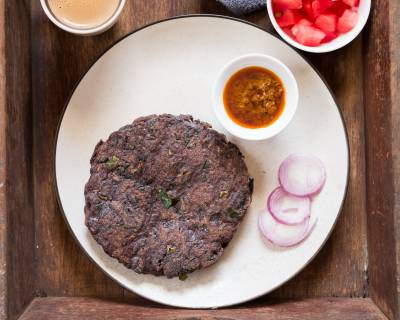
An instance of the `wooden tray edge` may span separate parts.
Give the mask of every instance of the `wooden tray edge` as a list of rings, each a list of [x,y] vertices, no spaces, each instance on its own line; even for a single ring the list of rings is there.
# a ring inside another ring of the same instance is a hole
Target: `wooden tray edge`
[[[6,71],[5,42],[5,7],[4,0],[0,0],[0,23],[1,27],[0,36],[0,110],[0,243],[3,244],[0,248],[0,319],[5,318],[7,313],[6,307],[7,303],[7,276],[6,272],[7,234],[6,203],[6,142],[6,84],[5,77]]]
[[[0,0],[0,24],[2,28],[0,32],[0,124],[0,319],[13,319],[24,310],[34,297],[35,256],[35,239],[33,203],[31,166],[32,130],[31,118],[32,110],[31,97],[30,4],[29,0],[14,1]]]
[[[370,293],[373,300],[390,319],[400,319],[399,285],[400,233],[400,125],[400,69],[399,65],[400,57],[400,2],[396,0],[384,0],[382,1],[372,1],[371,22],[364,37],[364,91],[365,113],[366,142],[367,189],[368,242],[369,272]]]
[[[212,310],[195,310],[167,308],[158,305],[148,306],[133,305],[128,303],[91,298],[50,297],[52,298],[35,298],[20,318],[20,320],[49,319],[57,320],[68,319],[72,320],[77,319],[118,319],[165,320],[169,319],[182,320],[215,320],[219,319],[232,320],[246,319],[261,320],[290,319],[305,319],[310,320],[323,319],[332,320],[355,319],[372,320],[387,319],[369,298],[324,298],[293,300],[272,300],[266,305],[253,304],[226,309]]]

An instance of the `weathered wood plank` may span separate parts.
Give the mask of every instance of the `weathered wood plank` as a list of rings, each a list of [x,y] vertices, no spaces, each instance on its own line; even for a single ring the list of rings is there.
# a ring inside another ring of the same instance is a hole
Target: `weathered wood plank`
[[[272,301],[266,305],[253,304],[229,309],[213,310],[182,310],[156,306],[146,307],[118,302],[113,302],[90,298],[39,298],[34,300],[19,320],[32,320],[41,319],[64,320],[85,319],[89,320],[112,319],[171,320],[245,320],[249,319],[256,320],[289,320],[300,319],[315,320],[320,319],[335,320],[352,319],[375,320],[386,319],[370,299],[331,298],[305,299],[286,301],[282,300]]]
[[[0,33],[0,319],[6,319],[7,313],[7,301],[8,297],[7,292],[7,274],[6,270],[7,262],[7,220],[6,216],[7,212],[6,201],[6,133],[6,65],[5,42],[6,41],[5,28],[5,5],[4,0],[0,1],[0,24],[1,22]]]
[[[400,17],[400,2],[392,0],[389,5],[389,32],[390,54],[391,65],[390,70],[391,84],[392,126],[394,129],[391,136],[392,144],[391,148],[392,152],[394,172],[394,203],[393,203],[396,238],[396,274],[395,278],[397,283],[396,283],[397,317],[400,317],[400,235],[400,139],[399,132],[395,129],[400,127],[400,53],[400,25],[399,21]]]
[[[369,267],[371,297],[390,319],[400,319],[400,309],[399,298],[400,287],[399,275],[400,251],[399,247],[400,235],[400,137],[399,133],[400,121],[400,96],[399,92],[400,74],[399,62],[400,58],[400,28],[398,23],[400,15],[400,3],[396,0],[383,0],[374,2],[371,14],[371,22],[364,43],[366,55],[364,60],[365,78],[365,106],[367,135],[367,176]]]
[[[29,1],[14,2],[6,1],[0,1],[2,16],[2,35],[5,45],[2,40],[1,56],[6,59],[1,61],[1,88],[2,92],[1,105],[0,143],[1,147],[0,156],[0,192],[1,196],[0,205],[0,214],[1,242],[0,246],[2,275],[1,290],[3,301],[1,305],[1,317],[13,319],[20,313],[31,300],[34,294],[34,227],[34,218],[32,200],[31,158],[32,152],[31,128],[32,129],[31,114],[30,37],[30,14]],[[6,167],[6,177],[3,176]],[[3,275],[7,276],[4,280]]]

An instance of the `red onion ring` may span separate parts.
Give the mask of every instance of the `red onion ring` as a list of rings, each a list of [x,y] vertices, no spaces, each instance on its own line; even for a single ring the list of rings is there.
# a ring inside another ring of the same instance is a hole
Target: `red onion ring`
[[[279,182],[284,189],[289,193],[296,196],[312,196],[319,193],[324,185],[326,178],[326,173],[325,168],[321,160],[314,156],[310,155],[303,155],[293,154],[286,158],[282,163],[279,169],[278,178],[279,178]]]
[[[278,223],[269,213],[262,212],[259,217],[259,228],[261,232],[262,236],[274,244],[283,247],[291,247],[296,245],[300,243],[306,239],[309,235],[313,229],[315,225],[317,220],[316,219],[312,225],[310,225],[310,218],[306,218],[303,223],[294,226],[290,226]]]
[[[282,187],[278,187],[272,192],[268,198],[267,205],[268,211],[270,212],[274,219],[283,224],[288,225],[297,225],[303,223],[305,219],[309,218],[311,211],[311,201],[309,197],[300,197],[287,193]]]

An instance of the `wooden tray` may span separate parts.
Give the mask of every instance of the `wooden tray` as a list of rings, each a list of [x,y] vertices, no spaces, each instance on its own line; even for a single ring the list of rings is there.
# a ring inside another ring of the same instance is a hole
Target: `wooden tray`
[[[253,302],[230,309],[202,311],[167,308],[144,300],[126,291],[104,275],[80,250],[67,229],[59,209],[54,191],[53,150],[56,129],[64,104],[76,82],[99,55],[117,39],[137,28],[154,21],[176,15],[195,13],[229,14],[212,0],[129,0],[117,25],[106,33],[95,37],[80,37],[65,33],[53,26],[43,13],[37,0],[0,0],[0,20],[3,25],[0,32],[1,51],[0,108],[0,319],[271,319],[400,319],[399,296],[400,279],[399,266],[400,252],[398,248],[400,203],[400,136],[396,130],[400,125],[399,91],[400,27],[397,23],[400,12],[399,0],[373,0],[373,8],[367,28],[350,46],[333,53],[307,56],[325,77],[332,88],[343,111],[349,136],[351,152],[351,180],[344,210],[329,241],[310,265],[292,280],[277,290]],[[262,11],[245,18],[272,31],[266,12]]]

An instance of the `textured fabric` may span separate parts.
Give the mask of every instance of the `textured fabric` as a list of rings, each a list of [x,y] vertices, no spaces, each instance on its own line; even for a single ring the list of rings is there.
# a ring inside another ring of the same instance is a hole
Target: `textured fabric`
[[[226,8],[232,12],[237,15],[244,15],[254,11],[262,9],[266,7],[266,0],[216,0],[219,2],[223,4]]]

